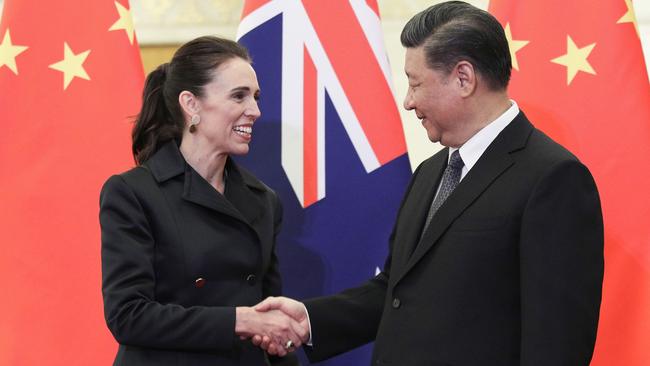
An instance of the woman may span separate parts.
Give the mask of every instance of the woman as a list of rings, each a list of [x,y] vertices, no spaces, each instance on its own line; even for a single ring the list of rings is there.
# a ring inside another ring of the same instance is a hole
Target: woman
[[[103,187],[100,200],[100,220],[102,231],[103,296],[107,325],[120,345],[114,365],[268,365],[268,356],[245,339],[254,334],[266,334],[280,344],[298,345],[305,332],[282,313],[259,313],[250,307],[267,297],[279,294],[281,285],[275,248],[275,240],[281,221],[281,205],[275,193],[252,175],[236,165],[229,156],[248,153],[254,122],[260,115],[257,103],[260,89],[247,51],[237,43],[215,37],[202,37],[186,43],[176,52],[170,63],[161,65],[148,76],[143,94],[143,104],[133,130],[133,152],[137,167],[125,173],[111,177]]]

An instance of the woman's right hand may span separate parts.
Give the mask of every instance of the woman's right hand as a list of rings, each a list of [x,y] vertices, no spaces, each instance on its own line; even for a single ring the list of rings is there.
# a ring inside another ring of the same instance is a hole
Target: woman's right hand
[[[283,356],[299,347],[308,331],[295,320],[279,310],[272,310],[260,312],[251,307],[236,307],[236,316],[235,333],[242,338],[249,338],[258,335],[267,337],[273,342],[279,345],[285,345],[291,340],[291,347],[287,348],[282,348],[277,351],[278,356]]]

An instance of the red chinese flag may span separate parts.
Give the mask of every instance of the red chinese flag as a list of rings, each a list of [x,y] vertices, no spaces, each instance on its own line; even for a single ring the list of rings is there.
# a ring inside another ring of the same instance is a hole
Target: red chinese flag
[[[605,224],[605,274],[602,305],[593,366],[625,365],[638,366],[650,364],[650,226],[650,170],[647,162],[650,155],[650,86],[643,58],[638,29],[630,0],[569,1],[561,0],[533,1],[491,0],[489,9],[503,24],[509,39],[514,69],[509,92],[535,125],[571,150],[590,168],[600,191]]]
[[[134,164],[130,154],[130,117],[138,113],[144,76],[127,0],[82,0],[34,1],[6,0],[0,24],[0,177],[0,288],[0,365],[110,365],[117,347],[103,320],[100,265],[100,231],[98,223],[98,203],[100,186],[110,174],[124,170]]]

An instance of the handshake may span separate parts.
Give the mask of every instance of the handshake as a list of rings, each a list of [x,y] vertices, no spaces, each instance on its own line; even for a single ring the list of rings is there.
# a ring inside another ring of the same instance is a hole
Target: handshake
[[[285,297],[269,297],[253,307],[236,307],[236,315],[235,332],[242,340],[251,339],[252,343],[267,351],[271,355],[283,356],[294,351],[309,340],[310,336],[309,322],[306,309],[302,303]]]

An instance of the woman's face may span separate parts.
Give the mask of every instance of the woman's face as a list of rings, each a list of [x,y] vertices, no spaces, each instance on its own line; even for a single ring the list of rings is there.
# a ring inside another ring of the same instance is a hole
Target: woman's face
[[[255,71],[249,63],[241,58],[236,57],[223,63],[216,69],[212,81],[205,85],[203,97],[199,98],[199,115],[201,119],[196,133],[205,140],[216,150],[220,153],[239,155],[248,153],[249,143],[252,138],[253,125],[256,119],[261,115],[257,102],[260,92]]]

